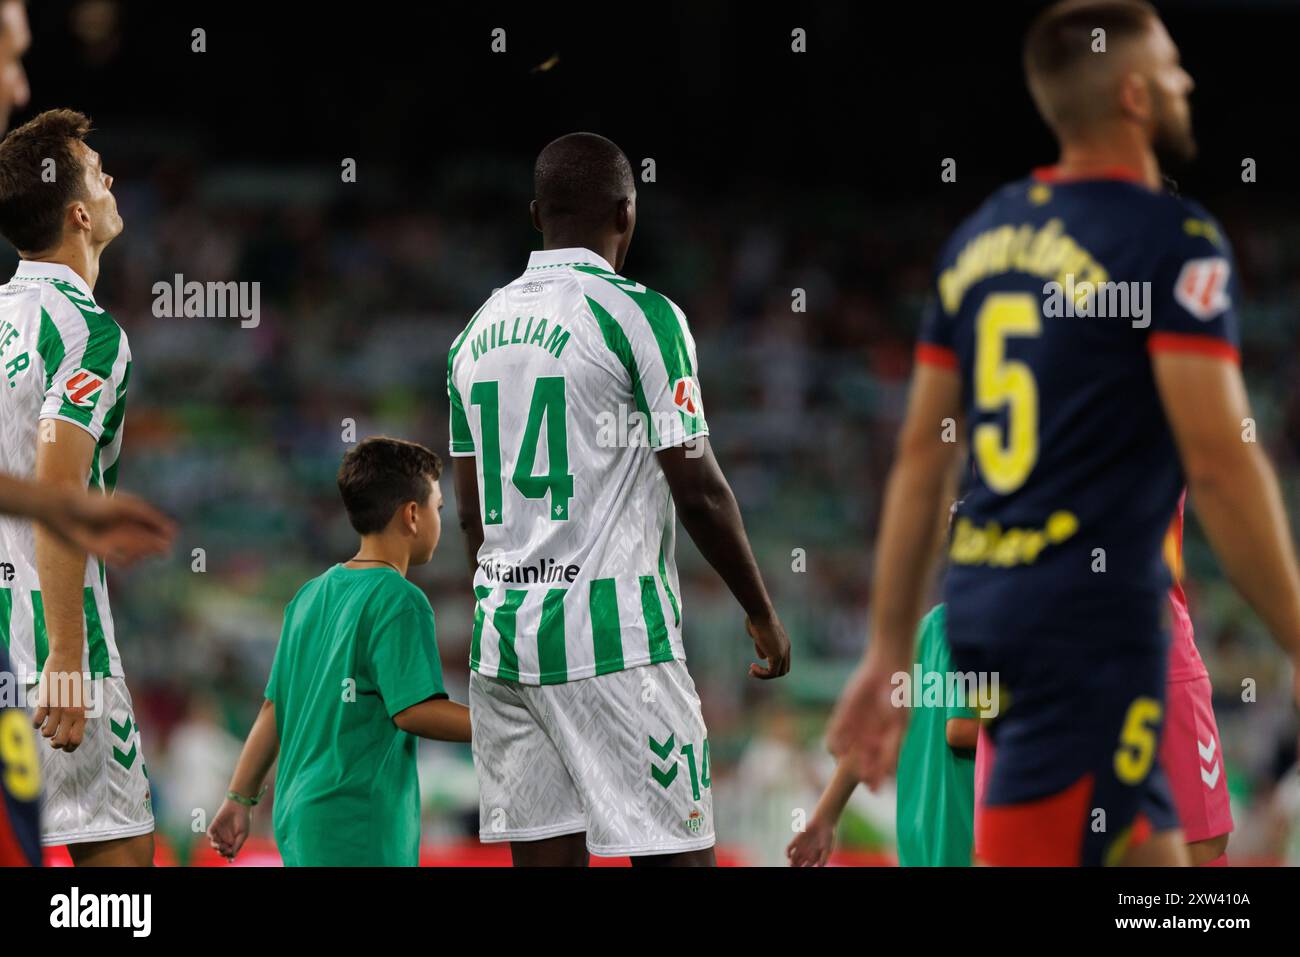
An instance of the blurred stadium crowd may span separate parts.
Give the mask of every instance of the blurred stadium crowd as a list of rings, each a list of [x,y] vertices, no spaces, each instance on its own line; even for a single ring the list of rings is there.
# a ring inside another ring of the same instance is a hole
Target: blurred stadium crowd
[[[418,187],[376,169],[347,186],[329,169],[210,168],[109,131],[95,141],[113,173],[126,231],[105,255],[97,297],[126,327],[135,354],[119,486],[151,497],[182,521],[181,543],[172,559],[113,577],[111,588],[122,648],[138,710],[160,829],[184,861],[219,802],[264,688],[284,605],[302,583],[355,548],[333,484],[349,419],[357,437],[381,433],[422,441],[447,458],[446,356],[449,344],[488,293],[520,272],[540,238],[528,227],[529,160],[467,154]],[[641,185],[639,227],[624,271],[677,300],[693,324],[713,445],[738,495],[767,580],[794,643],[794,670],[786,680],[762,687],[745,676],[752,651],[739,609],[684,536],[679,536],[686,646],[710,730],[720,842],[742,861],[781,864],[797,808],[811,810],[831,765],[820,740],[827,712],[866,638],[877,508],[910,370],[912,344],[938,244],[969,208],[892,206],[853,195],[763,197],[763,205],[701,204],[654,184]],[[1293,771],[1295,728],[1287,702],[1285,665],[1219,573],[1192,517],[1186,543],[1187,588],[1200,650],[1211,670],[1237,825],[1232,860],[1300,863],[1300,796]],[[1249,299],[1243,306],[1243,361],[1262,440],[1278,465],[1294,518],[1300,497],[1300,219],[1294,206],[1242,211],[1229,198],[1200,197],[1220,219],[1234,244]],[[445,480],[444,537],[434,561],[411,576],[431,597],[451,696],[465,701],[472,598],[450,481]],[[475,839],[478,796],[468,747],[421,742],[425,842],[440,845]],[[179,274],[187,280],[261,282],[261,317],[254,329],[236,319],[155,318],[152,287]],[[893,851],[893,796],[859,790],[842,829],[843,861],[885,861]],[[1243,678],[1258,682],[1257,702],[1243,703]],[[792,311],[794,290],[806,291],[806,312]],[[254,818],[269,835],[270,811]]]

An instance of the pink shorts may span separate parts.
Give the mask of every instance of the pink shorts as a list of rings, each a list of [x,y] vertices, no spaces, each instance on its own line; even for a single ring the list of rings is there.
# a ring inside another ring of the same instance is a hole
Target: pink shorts
[[[1166,715],[1161,744],[1161,758],[1186,842],[1191,843],[1230,833],[1234,828],[1219,734],[1212,706],[1211,682],[1207,676],[1196,678],[1174,682],[1167,685]]]

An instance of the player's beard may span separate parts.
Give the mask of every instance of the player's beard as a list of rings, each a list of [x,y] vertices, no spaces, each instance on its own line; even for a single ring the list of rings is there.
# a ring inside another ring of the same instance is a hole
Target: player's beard
[[[1156,119],[1152,146],[1163,169],[1176,168],[1192,163],[1197,154],[1197,145],[1191,128],[1190,113],[1185,104],[1182,111],[1177,110],[1169,99],[1158,97]]]

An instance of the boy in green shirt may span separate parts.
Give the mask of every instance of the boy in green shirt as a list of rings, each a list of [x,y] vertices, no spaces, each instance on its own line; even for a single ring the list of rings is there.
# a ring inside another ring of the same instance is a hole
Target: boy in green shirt
[[[979,725],[975,709],[945,703],[939,706],[915,706],[905,734],[898,763],[896,822],[899,862],[901,866],[970,866],[972,857],[974,800],[974,757]],[[794,837],[786,851],[793,866],[823,866],[829,858],[839,817],[858,782],[850,767],[842,760],[804,831]],[[923,674],[946,675],[953,670],[945,630],[945,606],[941,604],[931,610],[918,627],[916,661]]]
[[[429,561],[440,536],[440,459],[422,445],[389,438],[368,438],[344,456],[337,482],[351,523],[362,539],[356,555],[305,584],[286,608],[282,633],[261,709],[242,752],[226,798],[208,831],[213,848],[233,860],[250,832],[251,810],[263,793],[263,781],[279,754],[274,830],[283,861],[288,866],[414,866],[418,864],[420,820],[415,738],[469,742],[471,734],[468,708],[448,700],[443,685],[432,610],[422,591],[404,578],[410,565]]]

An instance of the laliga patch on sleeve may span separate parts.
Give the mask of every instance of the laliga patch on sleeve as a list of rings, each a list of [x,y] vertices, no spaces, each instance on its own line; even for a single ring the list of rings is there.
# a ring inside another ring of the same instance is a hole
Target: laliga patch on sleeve
[[[1231,305],[1228,293],[1228,281],[1231,267],[1226,257],[1208,257],[1189,260],[1183,265],[1175,285],[1175,299],[1185,309],[1199,320],[1208,321],[1226,310]]]
[[[93,406],[104,383],[103,379],[85,370],[77,370],[66,382],[64,388],[65,399],[73,405],[83,408]]]
[[[698,386],[692,377],[679,378],[674,384],[673,403],[678,409],[689,416],[698,416],[701,412],[701,404]]]

